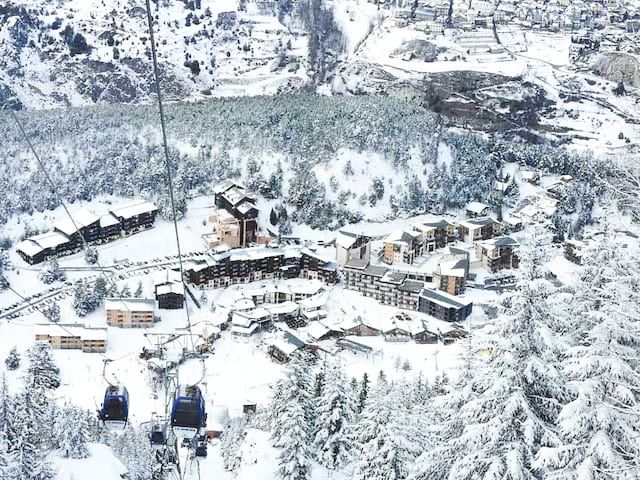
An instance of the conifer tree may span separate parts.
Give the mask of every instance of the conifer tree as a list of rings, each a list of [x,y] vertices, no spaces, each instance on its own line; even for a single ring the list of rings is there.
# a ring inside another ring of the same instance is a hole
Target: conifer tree
[[[308,361],[304,356],[297,355],[290,362],[285,373],[285,378],[277,382],[271,402],[272,420],[272,430],[271,435],[274,446],[281,449],[278,458],[278,465],[277,476],[283,480],[305,480],[310,478],[311,465],[309,461],[311,454],[309,447],[314,419],[313,410],[311,405],[312,389]]]
[[[316,431],[313,444],[315,455],[321,464],[331,469],[336,469],[346,464],[348,460],[348,454],[352,447],[351,432],[356,413],[356,404],[354,395],[339,364],[332,364],[327,370],[323,388],[319,397],[316,418]]]
[[[612,238],[606,236],[583,250],[583,264],[579,271],[579,280],[567,319],[568,331],[575,332],[574,345],[566,350],[563,368],[575,397],[563,407],[558,418],[558,427],[563,443],[543,450],[539,460],[540,467],[550,470],[549,478],[570,479],[593,478],[640,479],[640,443],[638,439],[638,420],[640,416],[640,365],[637,360],[640,352],[640,324],[638,320],[639,278],[631,273],[638,264],[638,258],[629,251],[622,251]]]
[[[10,351],[5,361],[8,370],[15,370],[19,368],[20,364],[20,356],[17,352],[17,350],[15,346],[10,350]]]
[[[48,343],[38,342],[28,350],[27,355],[29,362],[25,383],[26,387],[33,387],[42,392],[44,392],[58,388],[60,385],[59,369],[54,362],[51,355],[51,347]]]
[[[137,287],[134,293],[134,298],[141,298],[143,294],[143,288],[142,281],[139,281],[137,285]]]

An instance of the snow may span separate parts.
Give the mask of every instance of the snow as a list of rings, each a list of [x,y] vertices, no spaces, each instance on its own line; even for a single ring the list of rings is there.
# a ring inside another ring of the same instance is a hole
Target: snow
[[[127,470],[124,466],[113,454],[111,450],[108,446],[101,444],[93,444],[89,443],[88,447],[90,455],[87,459],[72,459],[54,458],[54,466],[57,471],[56,480],[78,480],[82,479],[103,480],[121,480],[123,475]]]

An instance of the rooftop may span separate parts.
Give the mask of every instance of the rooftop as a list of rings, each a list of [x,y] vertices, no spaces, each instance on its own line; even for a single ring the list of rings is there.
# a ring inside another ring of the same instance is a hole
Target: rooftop
[[[105,301],[105,310],[128,310],[132,312],[155,312],[155,299],[129,298],[107,298]]]
[[[472,300],[467,300],[458,296],[454,296],[442,291],[428,288],[424,288],[420,293],[420,296],[427,298],[431,301],[440,305],[446,308],[451,308],[460,309],[472,304]]]
[[[465,227],[469,229],[475,229],[492,224],[499,223],[491,217],[487,216],[483,217],[480,217],[469,219],[464,220],[460,222],[460,225]]]
[[[483,213],[484,210],[488,210],[489,206],[480,202],[474,202],[476,201],[472,202],[471,202],[466,206],[466,210],[471,212],[474,213],[479,214]]]
[[[48,232],[42,234],[36,235],[28,238],[17,245],[17,250],[21,251],[27,255],[32,256],[39,253],[43,250],[50,248],[55,248],[62,244],[68,243],[69,239],[64,235],[58,232]]]
[[[87,327],[81,324],[50,324],[38,324],[34,326],[35,335],[46,335],[52,337],[77,337],[83,340],[107,340],[107,328],[99,328]]]
[[[146,213],[157,211],[157,207],[152,203],[142,200],[134,200],[134,201],[120,205],[111,209],[111,213],[115,215],[116,217],[129,218]]]
[[[67,216],[58,221],[53,224],[54,229],[58,230],[68,235],[74,234],[77,230],[90,225],[100,220],[98,219],[100,218],[88,210],[84,209],[80,209],[70,214],[71,218]]]

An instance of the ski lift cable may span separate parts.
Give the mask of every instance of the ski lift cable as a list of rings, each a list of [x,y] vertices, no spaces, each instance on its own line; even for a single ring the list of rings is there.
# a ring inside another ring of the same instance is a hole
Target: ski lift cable
[[[58,201],[63,208],[66,214],[71,221],[74,229],[79,235],[85,252],[89,252],[89,245],[79,229],[76,221],[72,216],[64,200],[60,194],[56,185],[51,178],[43,162],[37,152],[31,140],[26,132],[22,123],[14,110],[9,109],[14,121],[18,127],[20,132],[28,146],[36,161],[40,170],[43,174],[51,189],[53,190]],[[113,279],[107,275],[98,258],[96,258],[96,263],[98,270],[102,275],[107,283],[116,291],[117,287]],[[126,310],[130,312],[127,304],[121,298],[121,301]]]
[[[166,170],[167,186],[168,187],[173,220],[181,279],[186,291],[186,285],[184,285],[184,269],[181,250],[175,203],[173,183],[169,153],[165,118],[161,92],[160,79],[155,41],[153,29],[153,20],[151,10],[150,0],[145,0],[148,26],[152,57],[153,68],[160,119]],[[187,295],[185,295],[184,305],[186,313],[188,329],[191,333],[191,324],[190,315],[187,303]],[[192,350],[195,351],[195,344],[191,336],[191,342]]]

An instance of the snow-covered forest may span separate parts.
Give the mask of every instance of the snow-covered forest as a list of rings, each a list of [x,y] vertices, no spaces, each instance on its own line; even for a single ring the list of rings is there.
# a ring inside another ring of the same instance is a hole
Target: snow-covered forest
[[[460,208],[473,199],[489,202],[503,162],[515,162],[549,172],[571,175],[598,190],[598,181],[611,175],[611,164],[549,144],[535,145],[513,140],[447,132],[438,116],[412,103],[390,98],[289,96],[224,99],[167,106],[172,155],[176,170],[177,203],[184,213],[186,198],[199,191],[207,191],[214,182],[225,177],[243,177],[252,189],[268,198],[281,199],[294,214],[293,220],[316,227],[336,227],[364,218],[360,206],[375,204],[380,197],[379,209],[388,215]],[[157,112],[153,107],[112,106],[19,114],[63,197],[71,202],[90,199],[99,194],[138,195],[154,199],[166,214],[168,203],[164,181]],[[0,116],[0,170],[0,186],[5,193],[0,200],[0,222],[17,213],[39,211],[53,208],[59,203],[40,172],[11,118],[5,115]],[[381,156],[388,170],[400,176],[393,185],[393,178],[372,179],[367,192],[350,192],[349,180],[361,168],[347,161],[340,175],[333,175],[327,183],[319,180],[315,166],[327,167],[344,151]]]

